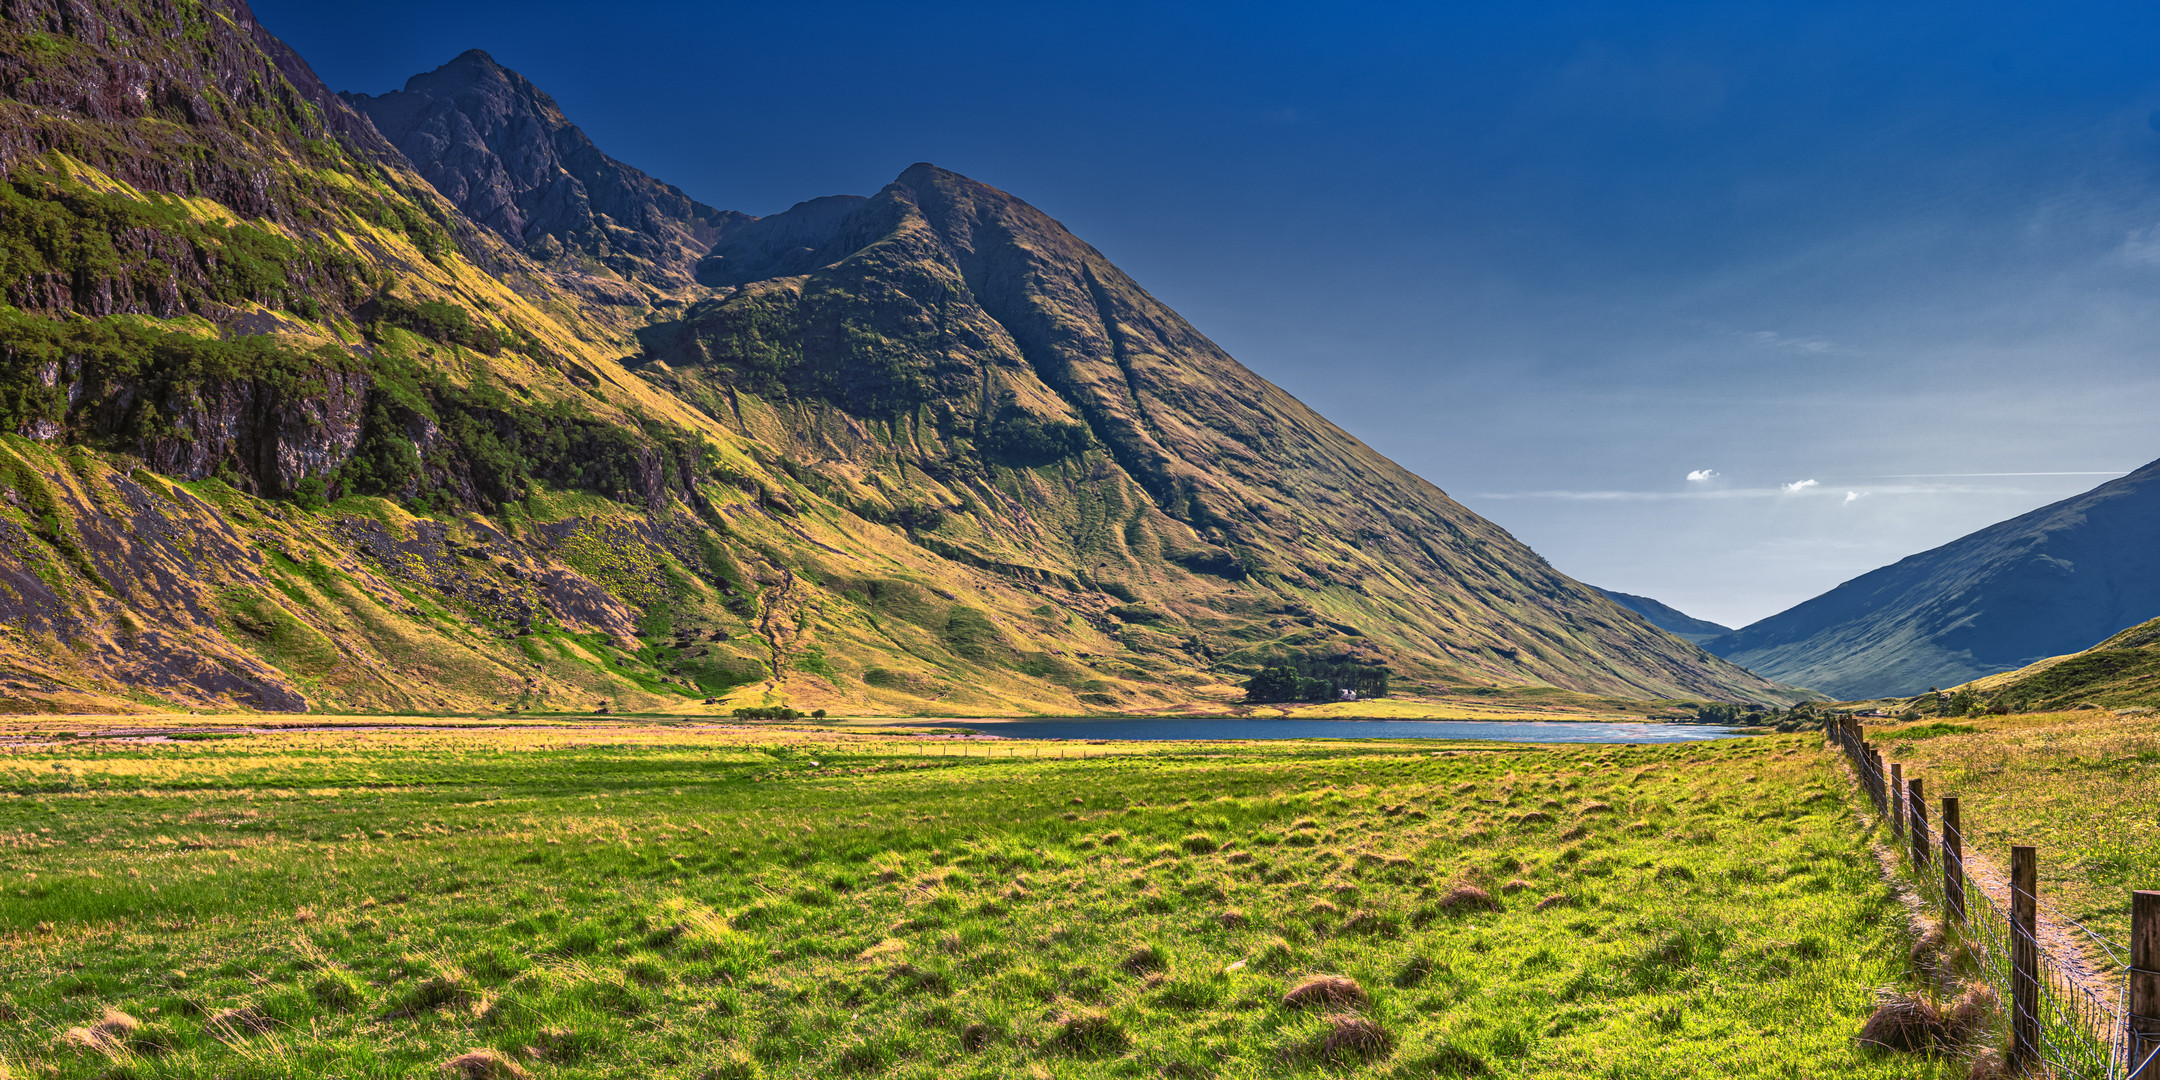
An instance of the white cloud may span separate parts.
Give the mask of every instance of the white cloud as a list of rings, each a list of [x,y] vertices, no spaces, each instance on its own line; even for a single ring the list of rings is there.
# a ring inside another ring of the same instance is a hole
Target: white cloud
[[[1821,354],[1842,351],[1836,343],[1822,339],[1790,336],[1763,329],[1747,336],[1756,346],[1804,354]]]
[[[1860,493],[1852,491],[1848,491],[1845,496],[1843,503],[1847,506],[1861,497]]]
[[[2120,252],[2124,260],[2134,265],[2160,265],[2160,225],[2131,231],[2126,236]]]
[[[1720,474],[1713,469],[1706,468],[1690,471],[1686,477],[1687,481],[1699,483],[1708,481],[1718,478]]]
[[[1680,501],[1779,498],[1794,496],[1836,495],[1835,489],[1824,489],[1820,481],[1809,480],[1773,487],[1752,487],[1740,488],[1706,485],[1681,490],[1645,491],[1615,490],[1543,490],[1504,492],[1480,492],[1471,498],[1496,500],[1548,500],[1601,502],[1624,501]],[[1919,484],[1875,484],[1859,497],[1927,496],[1932,497],[1999,496],[2042,496],[2061,497],[2058,493],[2001,485],[1923,483]]]

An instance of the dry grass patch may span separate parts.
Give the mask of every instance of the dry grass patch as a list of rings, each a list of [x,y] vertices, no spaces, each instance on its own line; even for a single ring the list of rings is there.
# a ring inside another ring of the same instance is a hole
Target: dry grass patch
[[[480,1048],[465,1052],[444,1062],[439,1069],[443,1075],[461,1080],[527,1080],[532,1074],[499,1051],[491,1048]]]
[[[1313,1047],[1316,1056],[1338,1062],[1378,1060],[1393,1051],[1394,1039],[1378,1021],[1353,1014],[1338,1014],[1327,1017],[1327,1029]]]
[[[1460,884],[1450,889],[1435,902],[1434,906],[1437,911],[1447,914],[1464,914],[1483,911],[1496,912],[1503,910],[1499,901],[1483,888],[1470,884]]]
[[[1313,975],[1301,981],[1283,996],[1282,1003],[1287,1008],[1327,1007],[1336,1008],[1362,1006],[1368,999],[1367,993],[1356,980],[1336,975]]]
[[[1985,987],[1975,987],[1944,1006],[1917,992],[1878,991],[1876,1007],[1856,1039],[1861,1046],[1906,1053],[1949,1054],[1963,1047],[1979,1030],[1995,1007],[1993,992]]]
[[[208,1018],[205,1025],[221,1039],[228,1041],[256,1034],[263,1034],[272,1030],[274,1023],[270,1018],[254,1007],[235,1007],[222,1010]]]

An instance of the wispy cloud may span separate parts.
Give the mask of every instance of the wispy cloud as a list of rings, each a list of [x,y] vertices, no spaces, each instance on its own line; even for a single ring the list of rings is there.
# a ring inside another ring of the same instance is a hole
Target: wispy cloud
[[[1861,494],[1854,491],[1847,491],[1843,503],[1849,505],[1861,498]]]
[[[1768,330],[1760,330],[1748,335],[1748,339],[1758,347],[1802,354],[1821,354],[1845,351],[1834,342],[1817,338],[1791,336]]]
[[[1691,471],[1686,475],[1686,480],[1695,483],[1704,483],[1719,478],[1720,474],[1714,469],[1705,468]]]
[[[1863,490],[1842,490],[1823,487],[1820,482],[1811,480],[1771,487],[1739,488],[1698,487],[1681,490],[1655,491],[1621,490],[1556,490],[1480,493],[1474,498],[1500,500],[1633,501],[1700,500],[1807,497],[1839,497],[1845,502],[1880,496],[2046,496],[2054,493],[2000,485],[1946,484],[1901,484],[1871,485]]]
[[[1888,474],[1878,477],[1864,477],[1859,479],[1922,479],[1967,478],[2030,477],[2074,476],[2098,476],[2115,477],[2125,475],[2132,470],[2104,470],[2100,471],[2049,471],[2015,472],[1953,473],[1918,474]]]
[[[2124,261],[2133,265],[2160,266],[2160,225],[2130,231],[2119,249],[2119,253]]]

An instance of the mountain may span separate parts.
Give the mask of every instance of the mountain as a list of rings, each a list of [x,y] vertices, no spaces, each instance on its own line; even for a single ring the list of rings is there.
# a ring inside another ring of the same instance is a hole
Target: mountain
[[[1641,616],[1655,626],[1685,640],[1699,645],[1732,632],[1731,628],[1709,621],[1695,618],[1652,598],[1600,588],[1599,592],[1618,605]]]
[[[468,218],[497,232],[523,253],[545,260],[592,260],[624,276],[668,287],[687,283],[693,265],[729,225],[749,219],[743,214],[719,211],[603,153],[543,91],[476,48],[433,71],[409,78],[403,89],[378,96],[345,92],[341,100],[368,118],[428,182]]]
[[[924,164],[871,197],[825,197],[763,219],[714,212],[600,153],[524,79],[473,53],[382,98],[334,97],[235,0],[25,0],[0,12],[0,169],[0,709],[655,709],[784,704],[886,714],[1224,709],[1251,673],[1286,658],[1390,670],[1404,692],[1569,700],[1569,694],[1783,701],[1793,693],[1659,632],[1245,369],[1056,222],[1008,194]]]
[[[916,529],[918,543],[1062,592],[1075,605],[1091,593],[1146,607],[1151,625],[1198,637],[1206,655],[1245,661],[1267,649],[1334,649],[1419,670],[1438,684],[1529,674],[1546,683],[1606,693],[1717,695],[1738,675],[1649,630],[1429,484],[1387,460],[1244,367],[1050,217],[1015,197],[929,164],[916,164],[870,199],[819,199],[729,232],[698,267],[699,280],[719,291],[680,320],[647,329],[641,373],[725,424],[780,446],[818,482],[870,517],[926,511],[939,526]]]
[[[1814,599],[1707,643],[1706,648],[1767,677],[1848,699],[1911,695],[2068,654],[2160,614],[2160,461],[2080,495],[2021,515],[1849,581]]]

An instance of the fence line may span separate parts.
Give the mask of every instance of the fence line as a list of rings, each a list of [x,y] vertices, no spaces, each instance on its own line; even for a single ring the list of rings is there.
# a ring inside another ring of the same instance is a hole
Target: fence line
[[[1984,978],[2011,1010],[2012,1060],[2022,1068],[2080,1080],[2160,1080],[2160,1059],[2152,1033],[2139,1040],[2131,1031],[2133,1010],[2148,1016],[2138,1018],[2144,1031],[2160,1030],[2160,1003],[2139,993],[2136,1011],[2130,1007],[2136,964],[2110,995],[2095,992],[2037,939],[2037,851],[2029,847],[2012,848],[2011,910],[2006,913],[1984,885],[1970,874],[1959,799],[1944,796],[1938,838],[1931,836],[1921,777],[1905,777],[1902,763],[1885,763],[1880,750],[1868,744],[1858,720],[1833,717],[1825,727],[1830,743],[1843,751],[1879,819],[1903,842],[1890,844],[1893,856],[1923,900],[1942,915],[1944,929],[1966,945]],[[2077,928],[2118,959],[2124,951],[2081,925]],[[2148,932],[2160,952],[2160,894],[2155,894],[2153,925]],[[1941,873],[1931,873],[1930,862],[1939,857]],[[2160,991],[2160,972],[2154,972],[2155,989]]]

